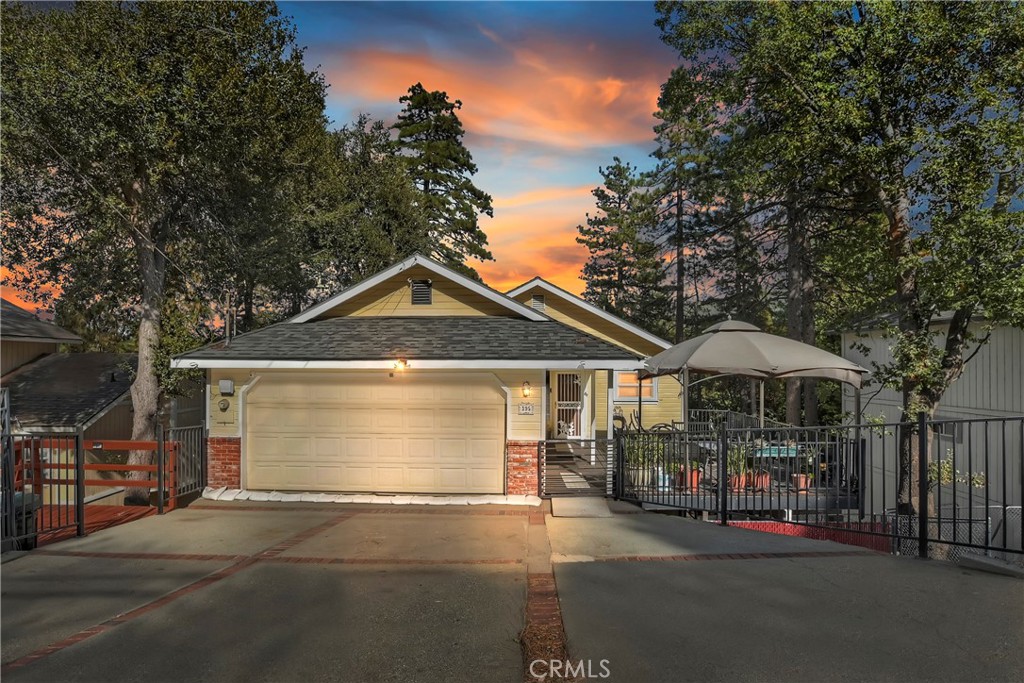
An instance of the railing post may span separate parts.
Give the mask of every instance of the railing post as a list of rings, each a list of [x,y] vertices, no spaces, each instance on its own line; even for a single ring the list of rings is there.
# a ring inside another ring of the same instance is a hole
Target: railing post
[[[164,438],[162,425],[158,424],[156,428],[156,450],[157,472],[157,500],[158,514],[164,514]]]
[[[76,532],[79,537],[86,535],[85,505],[85,463],[84,430],[79,428],[76,434],[75,443],[75,504],[77,528]]]
[[[927,414],[923,411],[918,413],[918,448],[919,452],[918,483],[918,556],[924,559],[928,558],[928,504],[927,500],[928,492],[928,435]]]
[[[718,486],[720,523],[723,527],[728,525],[728,475],[727,468],[728,430],[724,422],[721,428],[719,450],[718,473]]]

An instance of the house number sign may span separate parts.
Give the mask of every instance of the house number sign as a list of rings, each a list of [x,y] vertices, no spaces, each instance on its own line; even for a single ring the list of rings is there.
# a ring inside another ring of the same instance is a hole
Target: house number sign
[[[518,415],[534,415],[534,403],[518,403]]]

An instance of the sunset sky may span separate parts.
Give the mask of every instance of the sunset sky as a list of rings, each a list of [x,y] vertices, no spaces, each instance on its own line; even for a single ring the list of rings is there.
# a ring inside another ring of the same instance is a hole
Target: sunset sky
[[[489,285],[505,290],[538,274],[576,293],[584,287],[578,276],[587,252],[575,242],[576,227],[593,208],[592,189],[601,183],[598,168],[617,156],[645,167],[651,163],[653,115],[660,87],[677,61],[672,51],[660,42],[652,2],[508,3],[283,3],[281,12],[294,18],[309,67],[318,67],[329,84],[328,115],[339,128],[362,111],[392,123],[400,108],[398,100],[415,81],[464,102],[459,114],[467,132],[465,141],[479,168],[475,183],[494,197],[495,218],[482,220],[496,261],[473,265]]]

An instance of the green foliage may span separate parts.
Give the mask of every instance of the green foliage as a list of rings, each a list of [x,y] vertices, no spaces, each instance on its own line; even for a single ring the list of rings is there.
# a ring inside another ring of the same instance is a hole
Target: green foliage
[[[489,260],[494,259],[487,249],[487,237],[479,226],[479,215],[493,216],[492,198],[473,184],[471,178],[478,170],[462,140],[465,132],[456,112],[462,108],[461,100],[450,101],[444,91],[429,91],[419,82],[398,100],[405,105],[393,127],[397,132],[397,144],[404,156],[411,176],[420,193],[418,199],[430,228],[432,255],[449,266],[475,276],[475,272],[465,264],[466,259]]]
[[[584,298],[598,306],[657,334],[666,334],[669,307],[663,286],[665,274],[658,247],[651,234],[655,216],[655,208],[648,194],[641,190],[642,179],[634,167],[616,157],[610,166],[599,170],[605,183],[593,190],[597,211],[595,215],[588,215],[586,225],[579,225],[577,241],[588,249],[589,257],[583,268],[583,278],[586,282]]]
[[[983,488],[987,481],[984,472],[962,473],[954,467],[952,457],[950,456],[936,462],[928,463],[927,473],[928,489],[933,490],[936,486],[941,486],[960,483],[976,488]]]
[[[714,272],[742,274],[720,291],[729,309],[762,296],[773,310],[782,306],[775,298],[787,245],[779,239],[800,227],[813,236],[808,252],[817,305],[816,328],[836,330],[885,313],[895,361],[877,369],[877,380],[904,394],[904,415],[933,410],[989,327],[1020,324],[1024,314],[1024,233],[1019,222],[1024,190],[1024,128],[1020,124],[1024,5],[987,3],[657,3],[663,40],[678,51],[681,62],[662,90],[660,128],[679,136],[688,155],[722,174],[707,181],[720,199],[720,225],[748,223],[747,245],[733,237],[732,250],[745,266],[728,265],[728,240],[706,251]],[[735,290],[735,285],[750,282],[754,263],[771,275],[761,277],[761,289]],[[977,315],[984,318],[980,331],[969,324]],[[697,185],[693,192],[707,198],[709,192]]]

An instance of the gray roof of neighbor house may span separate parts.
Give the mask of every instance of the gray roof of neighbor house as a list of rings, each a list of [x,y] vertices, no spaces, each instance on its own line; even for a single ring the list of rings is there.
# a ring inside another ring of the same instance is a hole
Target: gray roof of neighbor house
[[[494,316],[424,317],[342,317],[298,323],[282,323],[238,336],[228,344],[221,341],[178,356],[177,361],[217,359],[228,360],[286,360],[305,361],[328,360],[343,361],[405,359],[438,360],[558,360],[569,361],[585,359],[618,360],[636,360],[641,357],[628,350],[553,320],[533,321],[526,319]]]
[[[52,354],[9,374],[5,379],[5,385],[10,391],[11,416],[15,431],[19,428],[65,430],[87,425],[129,391],[137,361],[136,354],[85,352],[87,353]]]
[[[5,299],[0,299],[0,338],[11,341],[39,341],[60,343],[79,344],[83,341],[80,337],[52,323],[41,320],[30,312]]]

